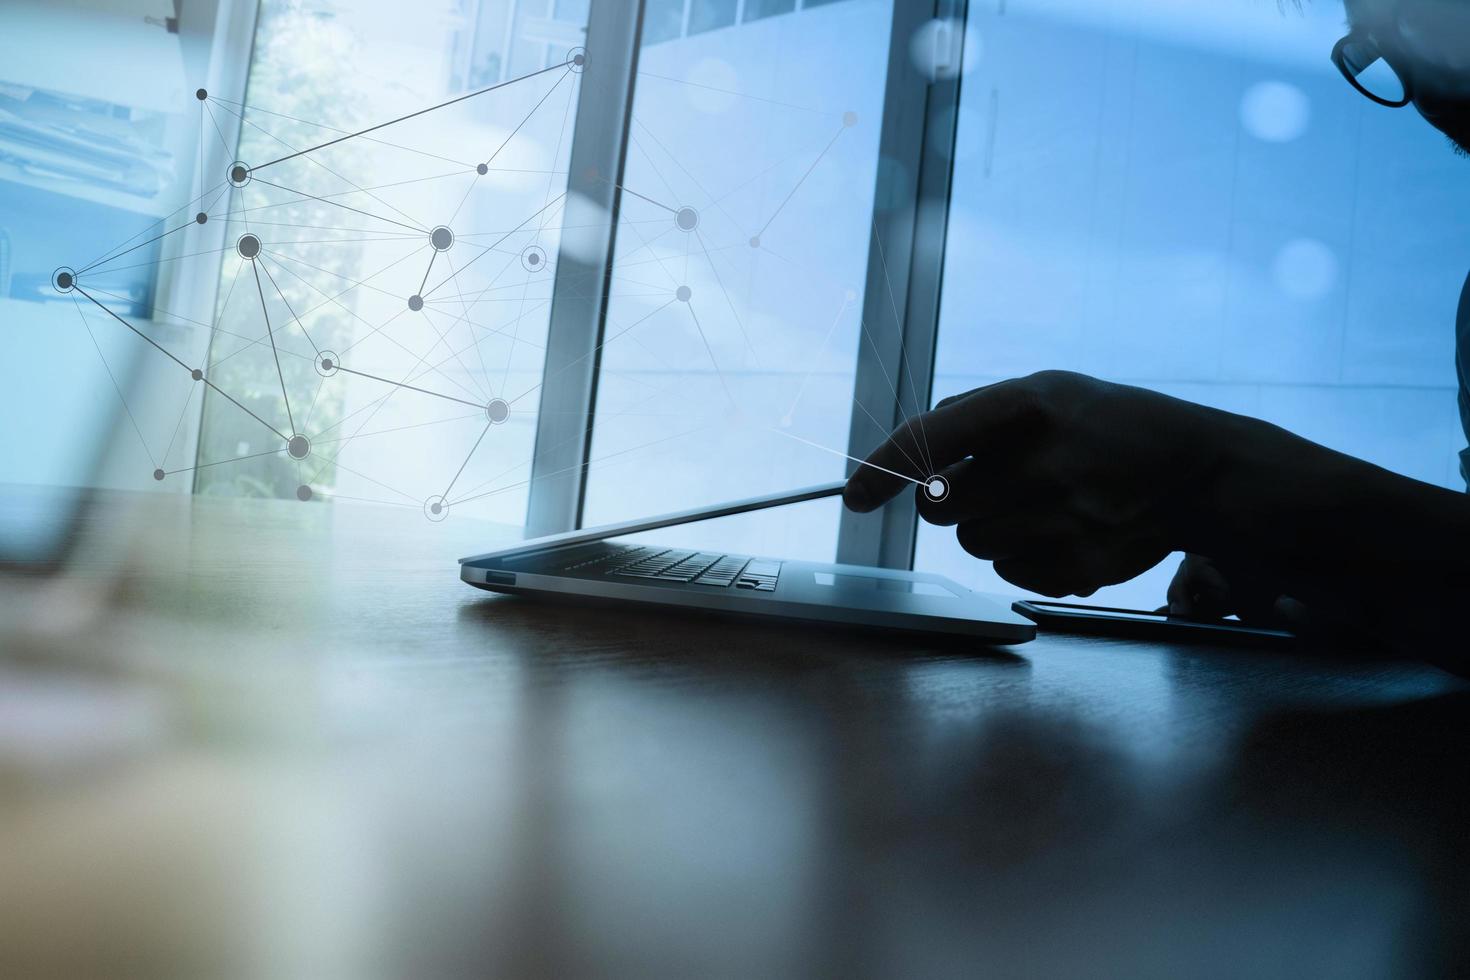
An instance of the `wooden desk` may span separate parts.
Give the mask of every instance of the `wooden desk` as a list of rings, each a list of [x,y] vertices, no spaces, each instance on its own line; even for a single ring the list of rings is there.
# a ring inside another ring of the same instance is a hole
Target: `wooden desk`
[[[1470,964],[1470,869],[1461,790],[1470,774],[1470,692],[1431,667],[1051,637],[1007,652],[853,632],[545,605],[479,593],[457,583],[454,559],[503,533],[458,520],[428,525],[416,511],[215,499],[114,497],[91,520],[143,543],[80,563],[71,586],[18,601],[38,639],[9,641],[0,665],[0,975],[527,976],[1366,976],[1461,972]],[[121,577],[117,599],[91,619],[84,598]]]

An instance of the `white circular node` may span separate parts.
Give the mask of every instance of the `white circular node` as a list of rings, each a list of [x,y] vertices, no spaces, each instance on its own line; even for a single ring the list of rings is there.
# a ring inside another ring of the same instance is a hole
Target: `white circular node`
[[[842,120],[844,127],[850,128],[856,126],[859,120],[858,114],[853,111],[848,111],[843,114]]]
[[[502,398],[494,398],[487,403],[486,414],[490,423],[498,425],[507,421],[510,415],[510,403]]]
[[[69,267],[60,267],[54,271],[51,280],[53,286],[59,293],[70,293],[76,286],[76,273]]]
[[[567,56],[567,63],[569,70],[575,73],[580,73],[585,68],[587,57],[586,49],[579,46],[569,50]]]
[[[435,251],[442,252],[449,250],[454,244],[455,238],[452,230],[445,226],[438,226],[431,231],[430,238],[431,245]]]
[[[340,368],[340,357],[333,351],[325,350],[320,352],[315,363],[317,373],[323,377],[331,377],[336,375]]]
[[[254,260],[261,253],[261,240],[254,234],[246,233],[237,240],[237,252],[243,259]]]
[[[155,481],[163,481],[166,475],[165,471],[160,468],[154,470],[152,475]]]
[[[310,453],[310,441],[306,436],[298,434],[292,437],[288,442],[287,447],[288,455],[292,458],[298,460],[305,459]]]
[[[251,170],[249,166],[241,161],[234,161],[228,167],[226,173],[227,180],[232,186],[239,188],[247,186],[251,179]]]
[[[449,506],[448,502],[441,496],[436,495],[427,499],[423,506],[423,512],[425,517],[432,522],[441,522],[448,516]]]
[[[679,208],[675,215],[675,222],[678,229],[685,232],[693,232],[699,225],[699,212],[691,207],[686,206]]]
[[[932,476],[925,483],[923,487],[926,497],[933,502],[940,502],[947,498],[950,489],[947,480],[940,476]]]
[[[313,496],[312,488],[308,485],[303,484],[297,488],[296,495],[297,499],[302,502],[307,502],[311,500]]]
[[[424,306],[424,300],[421,295],[415,294],[408,298],[408,308],[410,311],[417,312],[422,310]]]
[[[686,303],[690,301],[692,297],[692,291],[690,287],[686,285],[682,285],[677,288],[675,295],[677,300]]]
[[[761,246],[761,240],[758,235],[756,236],[752,236],[749,240],[749,246],[753,249],[759,249]]]
[[[525,248],[521,255],[521,263],[528,272],[540,272],[547,266],[547,253],[538,245],[533,244]]]

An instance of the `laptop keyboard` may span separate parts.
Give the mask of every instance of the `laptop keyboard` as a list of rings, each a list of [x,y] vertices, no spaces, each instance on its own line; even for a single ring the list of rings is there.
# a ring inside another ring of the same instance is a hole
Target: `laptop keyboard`
[[[711,552],[702,552],[654,547],[634,547],[610,556],[605,554],[564,567],[563,572],[579,571],[603,564],[602,575],[613,577],[691,584],[727,588],[732,587],[761,592],[775,592],[782,563]]]

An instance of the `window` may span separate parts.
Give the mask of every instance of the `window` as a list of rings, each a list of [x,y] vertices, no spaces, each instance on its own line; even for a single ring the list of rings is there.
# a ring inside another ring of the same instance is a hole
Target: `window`
[[[970,29],[984,49],[963,82],[934,398],[1048,367],[1072,369],[1268,419],[1320,442],[1428,482],[1461,488],[1455,453],[1461,446],[1452,355],[1455,309],[1470,257],[1463,231],[1470,191],[1464,167],[1414,112],[1382,110],[1348,88],[1327,57],[1343,28],[1340,10],[1328,4],[1282,15],[1273,4],[1167,5],[1137,0],[972,5]],[[922,526],[916,564],[979,588],[1015,591],[957,548],[951,531]],[[1125,605],[1158,604],[1176,563],[1171,561],[1109,597]]]
[[[533,391],[540,382],[580,74],[568,60],[583,40],[577,5],[540,5],[502,0],[419,4],[410,18],[400,3],[262,0],[245,102],[211,101],[206,105],[226,144],[239,131],[238,157],[252,169],[232,197],[208,372],[217,385],[206,401],[196,480],[198,493],[254,494],[307,500],[347,498],[420,509],[440,521],[463,500],[470,513],[519,524],[524,517],[538,407]],[[337,143],[333,140],[402,117],[401,122]]]
[[[693,34],[733,25],[736,21],[737,7],[737,0],[691,0],[688,33]]]
[[[653,44],[646,25],[629,133],[621,216],[597,395],[583,522],[588,526],[821,483],[843,477],[886,80],[873,66],[886,65],[892,8],[886,0],[852,1]],[[831,560],[836,546],[838,503],[827,501],[678,531],[685,543]]]

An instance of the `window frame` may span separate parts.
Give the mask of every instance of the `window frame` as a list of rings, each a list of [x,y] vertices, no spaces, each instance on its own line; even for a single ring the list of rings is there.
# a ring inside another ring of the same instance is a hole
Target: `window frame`
[[[872,451],[904,417],[928,406],[931,395],[961,75],[933,81],[913,64],[909,41],[929,20],[945,20],[964,31],[967,0],[933,0],[927,3],[894,2],[880,145],[880,163],[872,222],[876,231],[868,262],[863,314],[868,340],[860,340],[854,395],[888,427],[881,429],[854,404],[847,453],[858,458]],[[589,299],[584,293],[589,264],[562,249],[557,268],[527,521],[527,535],[556,533],[581,527],[600,367],[598,351],[604,332],[622,173],[641,37],[643,0],[629,0],[623,5],[594,5],[588,28],[588,77],[599,71],[601,83],[584,82],[572,148],[572,181],[612,217],[611,227],[594,242],[577,242],[577,254],[596,254],[602,287]],[[909,497],[875,515],[843,514],[836,551],[840,561],[894,568],[912,567],[918,515]],[[620,175],[614,182],[585,180],[588,168]],[[902,378],[895,392],[887,378]],[[902,324],[895,322],[894,310],[902,310]]]
[[[907,418],[930,407],[954,166],[962,65],[944,78],[930,79],[914,64],[910,42],[929,21],[947,22],[957,33],[951,51],[962,57],[968,10],[968,0],[934,0],[928,3],[895,2],[880,150],[880,164],[872,224],[873,232],[862,312],[865,338],[861,337],[847,455],[862,460]],[[840,563],[909,570],[914,562],[918,515],[913,494],[903,493],[890,505],[868,515],[843,510],[839,528],[837,558]],[[849,477],[860,463],[849,461]]]
[[[870,247],[863,303],[864,336],[860,336],[847,454],[863,458],[905,417],[928,407],[931,398],[960,90],[960,72],[933,81],[917,68],[910,53],[911,38],[932,19],[948,22],[964,37],[968,0],[895,1],[893,8]],[[582,523],[612,266],[646,0],[591,4],[585,46],[588,53],[571,147],[568,207],[594,219],[568,223],[584,227],[572,243],[564,234],[553,289],[526,522],[527,536],[574,530]],[[917,511],[907,495],[875,515],[842,514],[837,543],[838,561],[892,568],[911,568],[917,534]],[[231,2],[229,39],[243,24],[246,44],[215,46],[241,90],[253,57],[258,0]],[[598,277],[600,289],[586,291],[588,277]]]

